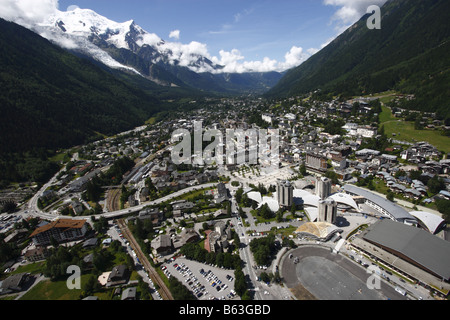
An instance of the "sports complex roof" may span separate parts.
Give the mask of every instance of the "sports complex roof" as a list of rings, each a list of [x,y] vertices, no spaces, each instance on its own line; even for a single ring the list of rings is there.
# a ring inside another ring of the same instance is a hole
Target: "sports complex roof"
[[[342,188],[347,192],[361,196],[365,198],[371,202],[382,208],[398,221],[407,220],[417,220],[403,208],[388,200],[369,191],[355,186],[350,184],[345,184]]]
[[[276,201],[277,197],[276,191],[273,197],[262,197],[260,192],[256,192],[254,191],[252,192],[248,192],[247,194],[248,198],[257,202],[259,206],[266,204],[268,205],[271,211],[276,212],[280,209],[277,199]]]
[[[318,207],[319,205],[320,197],[307,191],[298,189],[294,189],[294,195],[293,193],[294,198],[301,199],[303,200],[303,204],[314,207]],[[357,211],[359,211],[359,207],[350,195],[342,193],[335,193],[329,197],[336,201],[338,203],[346,205],[351,207]]]
[[[319,205],[320,197],[312,193],[305,190],[298,189],[294,189],[293,194],[294,202],[298,204],[304,204],[304,205],[317,208]],[[260,192],[252,191],[247,193],[248,198],[257,202],[261,206],[268,203],[270,209],[275,212],[279,210],[279,205],[277,199],[277,194],[278,193],[274,192],[272,197],[262,197]],[[346,205],[351,207],[357,211],[360,211],[358,206],[351,196],[347,194],[341,193],[335,193],[329,197],[333,199],[338,203]]]
[[[445,223],[445,220],[435,214],[427,212],[421,211],[414,211],[409,213],[415,217],[422,222],[425,227],[433,234],[437,232],[440,227]]]
[[[299,227],[295,232],[296,234],[300,235],[305,234],[313,237],[319,240],[326,241],[331,238],[334,234],[343,232],[342,230],[332,224],[325,222],[307,222]]]
[[[414,264],[434,274],[440,278],[448,281],[450,278],[450,243],[421,229],[387,219],[379,221],[368,228],[362,234],[363,239],[382,247],[398,256],[405,258]]]

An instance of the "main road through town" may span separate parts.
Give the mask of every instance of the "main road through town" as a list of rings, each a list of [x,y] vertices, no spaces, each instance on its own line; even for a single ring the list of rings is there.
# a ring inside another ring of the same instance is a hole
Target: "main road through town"
[[[101,216],[108,219],[117,218],[134,212],[142,211],[145,207],[157,205],[196,190],[215,188],[217,185],[217,183],[210,183],[208,184],[198,185],[183,189],[173,193],[161,198],[155,200],[142,203],[139,205],[131,208],[105,213],[98,215],[92,215],[98,220]],[[53,177],[47,184],[42,187],[40,191],[36,193],[34,197],[30,200],[28,206],[29,214],[36,217],[43,219],[52,221],[62,217],[62,216],[44,212],[38,208],[38,200],[42,193],[44,191],[56,180]],[[80,217],[71,217],[71,219],[85,220],[89,220],[92,216],[84,216]],[[26,215],[28,213],[21,213]]]

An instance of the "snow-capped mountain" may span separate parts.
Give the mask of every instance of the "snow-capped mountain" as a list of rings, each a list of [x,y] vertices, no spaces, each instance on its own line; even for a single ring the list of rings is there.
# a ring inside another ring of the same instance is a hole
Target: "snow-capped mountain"
[[[25,26],[48,40],[76,54],[96,60],[110,68],[123,70],[137,74],[161,86],[192,88],[208,92],[233,93],[263,93],[278,82],[283,74],[276,72],[262,73],[258,72],[238,73],[225,73],[225,67],[215,62],[216,58],[210,56],[206,45],[195,41],[187,44],[176,42],[165,41],[157,35],[143,29],[132,20],[121,23],[116,22],[104,17],[89,9],[77,9],[70,11],[63,11],[55,10],[42,21]]]
[[[98,48],[105,49],[112,46],[118,49],[131,50],[134,54],[147,47],[147,58],[152,64],[164,63],[186,67],[195,72],[215,72],[222,67],[213,64],[205,55],[209,54],[203,44],[195,42],[188,44],[183,44],[175,42],[166,42],[157,35],[144,30],[132,20],[122,23],[115,22],[104,17],[89,9],[76,9],[68,12],[58,11],[44,23],[37,26],[38,33],[70,49],[77,49],[85,51],[89,46],[87,53],[91,54],[96,49],[86,44],[83,40],[87,40]],[[97,53],[96,58],[111,67],[112,59]],[[117,67],[131,68],[118,62]]]

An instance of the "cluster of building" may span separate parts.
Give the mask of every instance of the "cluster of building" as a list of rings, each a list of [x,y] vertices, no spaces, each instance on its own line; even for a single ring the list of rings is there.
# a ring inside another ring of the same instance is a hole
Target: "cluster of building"
[[[343,102],[310,102],[308,107],[300,106],[289,100],[288,107],[272,109],[260,100],[219,99],[210,101],[213,107],[194,111],[178,112],[154,125],[141,128],[83,147],[79,154],[84,160],[79,160],[61,176],[55,185],[57,191],[48,190],[44,196],[49,198],[83,192],[92,178],[109,167],[118,156],[131,155],[136,158],[137,166],[121,177],[121,183],[137,190],[127,201],[129,206],[133,207],[149,200],[150,188],[154,188],[157,193],[172,192],[194,185],[218,181],[218,169],[191,165],[178,170],[165,151],[170,150],[172,132],[178,129],[193,130],[194,121],[204,122],[204,128],[221,130],[232,129],[277,129],[280,134],[280,157],[283,165],[294,166],[304,163],[308,171],[321,175],[333,169],[341,180],[347,181],[353,178],[355,172],[363,179],[370,174],[382,179],[391,190],[413,200],[426,197],[428,190],[422,179],[414,181],[407,176],[396,178],[396,172],[403,169],[400,159],[429,177],[448,174],[450,161],[441,159],[443,155],[428,143],[417,143],[406,148],[399,145],[387,150],[360,149],[364,139],[376,138],[378,133],[370,120],[375,112],[365,100]],[[345,211],[384,218],[352,239],[353,246],[413,279],[444,290],[449,286],[450,255],[448,243],[434,235],[445,227],[445,221],[436,215],[419,211],[408,211],[383,197],[349,183],[343,185],[338,192],[333,193],[331,179],[320,177],[312,186],[314,192],[299,186],[295,181],[278,180],[273,197],[262,197],[259,192],[247,191],[247,197],[261,205],[268,204],[273,213],[281,209],[290,210],[292,206],[302,206],[310,222],[302,224],[296,232],[299,238],[310,238],[320,241],[337,241],[343,232],[337,225],[338,216]],[[60,219],[38,225],[31,235],[34,245],[24,256],[30,261],[38,261],[46,258],[46,247],[55,242],[85,241],[89,233],[88,223],[84,220]],[[201,237],[194,229],[184,228],[180,231],[174,226],[150,241],[156,257],[173,253],[187,243],[197,242]],[[232,240],[232,232],[228,223],[218,220],[212,230],[206,231],[205,248],[210,252],[226,251]],[[166,218],[164,212],[158,208],[145,208],[127,221],[150,220],[155,227],[160,227]],[[345,119],[344,134],[329,134],[315,122],[328,119]],[[191,201],[182,200],[171,203],[173,218],[180,219],[186,216],[196,204]],[[106,285],[119,284],[127,279],[127,272],[122,265],[117,267],[101,279]],[[211,192],[213,204],[219,204],[230,199],[225,184],[219,183],[217,191]],[[11,289],[27,281],[26,275],[12,277],[7,284]],[[84,211],[82,201],[73,200],[73,194],[70,198],[71,207],[77,215]],[[235,152],[235,159],[243,151],[247,156],[253,146],[244,145]],[[251,123],[249,116],[252,112],[260,114],[261,122]],[[450,200],[449,190],[441,190],[441,196]],[[219,218],[225,210],[218,210],[214,217]],[[234,170],[236,166],[230,165],[227,169]],[[132,291],[125,296],[134,296]],[[445,177],[446,187],[450,184]]]

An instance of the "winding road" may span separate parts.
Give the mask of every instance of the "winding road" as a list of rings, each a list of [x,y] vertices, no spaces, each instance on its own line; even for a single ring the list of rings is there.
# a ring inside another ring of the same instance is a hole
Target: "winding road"
[[[169,200],[173,199],[193,191],[204,189],[213,188],[217,187],[217,183],[207,183],[209,184],[198,185],[183,189],[161,198],[151,201],[146,202],[132,208],[125,209],[112,212],[103,213],[99,215],[93,215],[97,220],[101,217],[108,219],[116,218],[135,212],[141,211],[146,207],[151,206],[158,205]],[[52,221],[61,218],[66,216],[57,215],[45,212],[44,212],[38,208],[38,200],[44,190],[46,190],[49,186],[53,184],[56,179],[56,176],[41,188],[41,190],[34,195],[29,202],[27,210],[19,214],[25,215],[29,215],[43,219]],[[84,216],[80,217],[70,217],[71,219],[80,220],[90,220],[92,216]],[[29,213],[25,212],[29,210]]]

